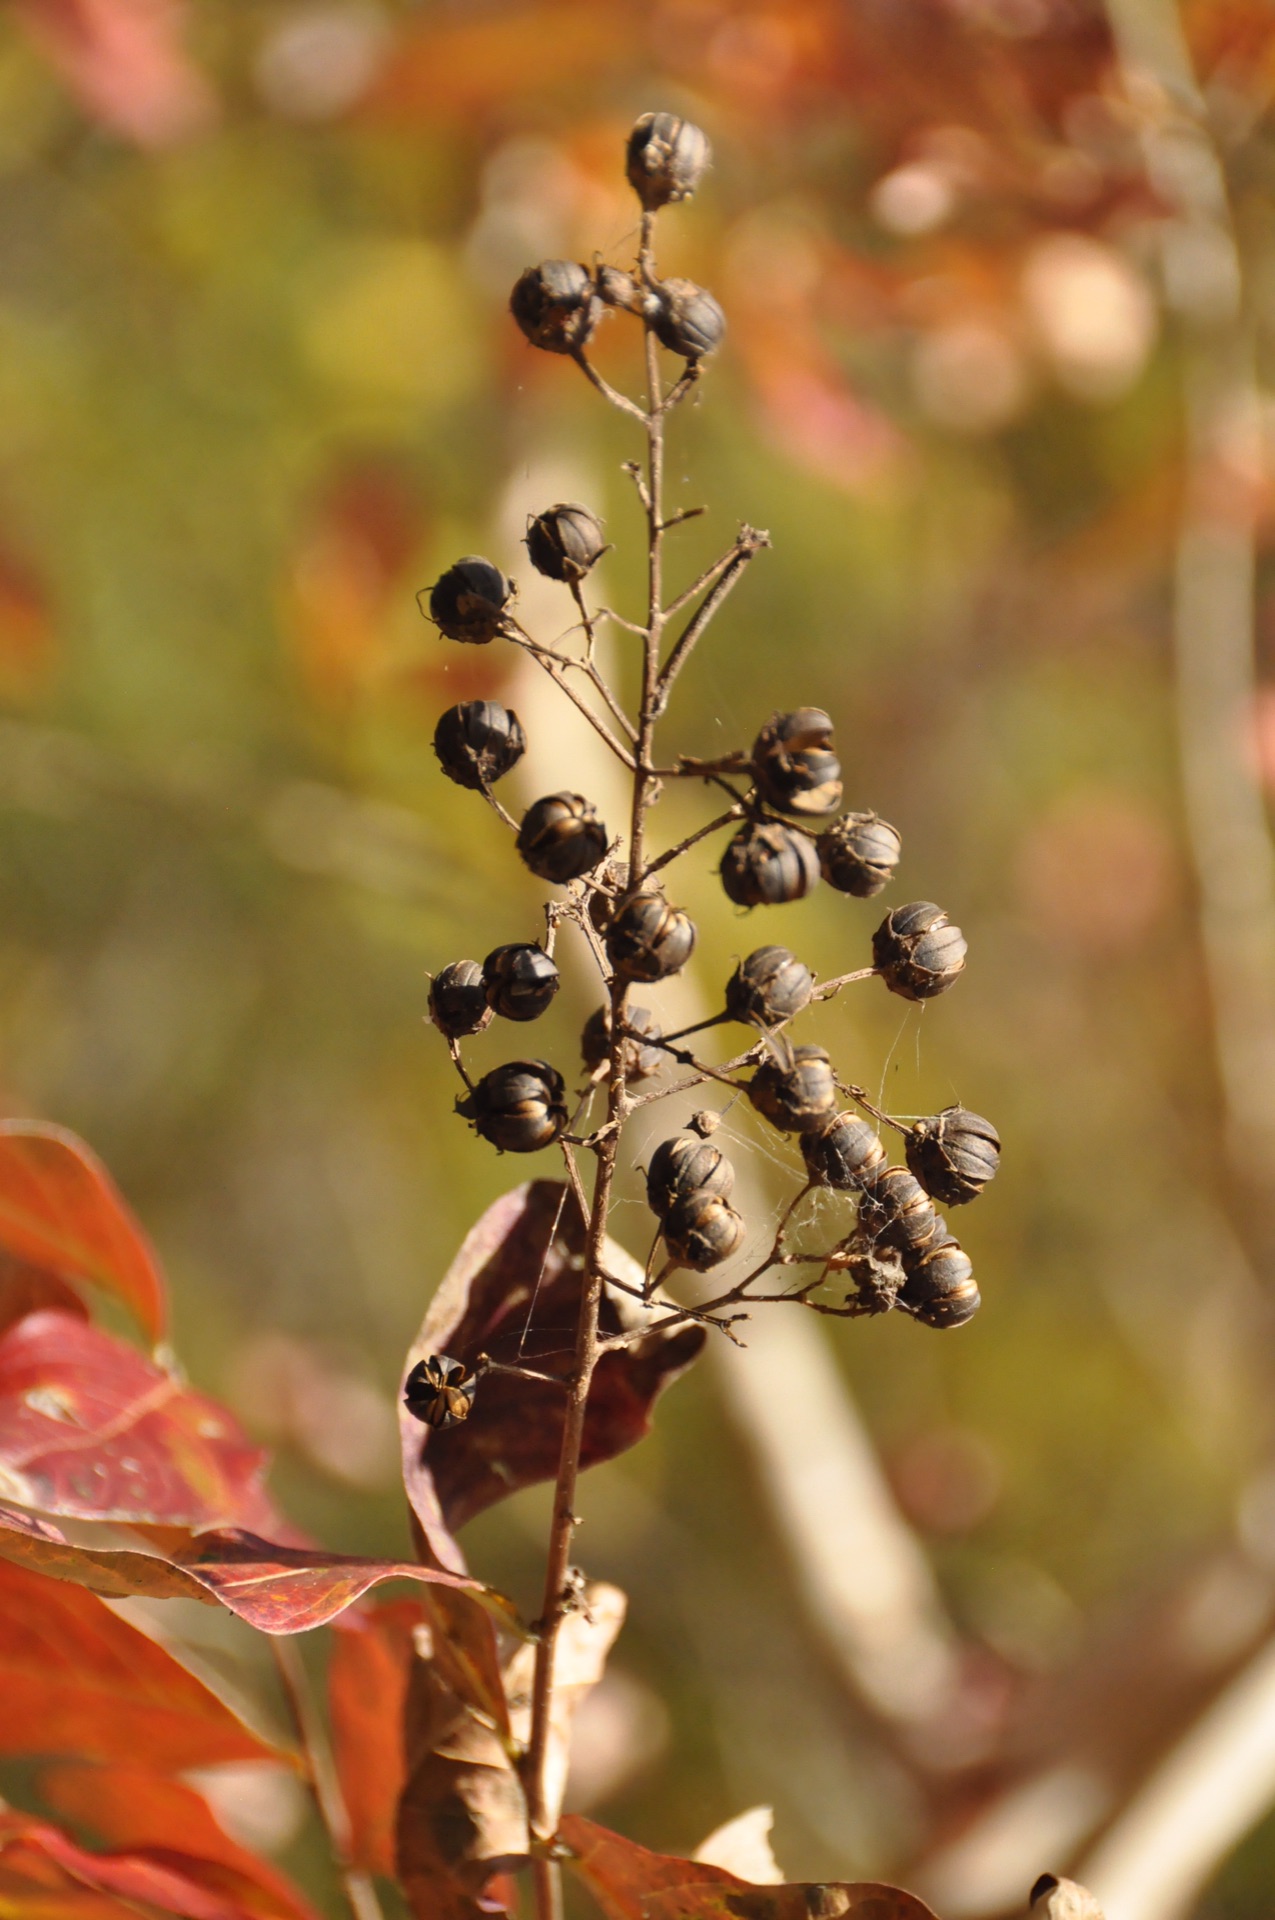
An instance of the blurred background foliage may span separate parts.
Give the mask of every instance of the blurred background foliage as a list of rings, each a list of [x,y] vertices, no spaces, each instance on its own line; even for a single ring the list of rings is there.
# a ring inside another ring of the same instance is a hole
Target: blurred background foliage
[[[75,1127],[106,1159],[157,1240],[178,1293],[178,1349],[279,1453],[278,1488],[298,1521],[345,1549],[403,1550],[391,1394],[423,1304],[476,1212],[526,1169],[498,1159],[451,1116],[455,1078],[424,1018],[427,970],[538,930],[540,892],[483,806],[442,779],[429,747],[437,712],[464,696],[539,699],[501,651],[449,647],[420,618],[413,596],[461,552],[484,551],[525,581],[524,509],[582,496],[609,520],[603,597],[632,612],[642,584],[638,517],[619,465],[638,448],[569,366],[526,349],[504,310],[515,274],[541,256],[630,259],[635,215],[617,155],[635,113],[671,106],[710,130],[717,166],[692,208],[666,217],[661,261],[712,286],[730,315],[729,342],[674,431],[675,500],[712,509],[682,536],[686,578],[747,518],[774,538],[690,670],[665,731],[669,753],[744,746],[777,703],[821,702],[836,715],[850,805],[876,807],[904,833],[901,898],[938,898],[970,936],[968,976],[924,1014],[866,986],[818,1017],[844,1068],[905,1114],[962,1098],[1001,1126],[1006,1167],[966,1232],[986,1304],[959,1339],[885,1321],[827,1334],[903,1519],[925,1545],[959,1649],[958,1702],[920,1744],[870,1711],[816,1634],[756,1459],[708,1365],[670,1394],[648,1444],[591,1479],[581,1553],[632,1594],[631,1621],[593,1719],[580,1793],[608,1820],[673,1851],[753,1801],[774,1802],[778,1857],[801,1877],[928,1871],[954,1914],[1021,1902],[1021,1860],[1063,1868],[1275,1623],[1271,1143],[1214,1038],[1247,1034],[1254,1073],[1269,1057],[1269,856],[1249,841],[1234,928],[1208,911],[1208,767],[1235,797],[1238,845],[1275,776],[1275,610],[1266,571],[1274,146],[1275,23],[1264,5],[1192,0],[1180,14],[1226,172],[1245,287],[1236,312],[1165,279],[1164,232],[1181,213],[1146,154],[1177,103],[1121,70],[1110,19],[1088,0],[420,0],[9,0],[0,21],[0,1102]],[[1250,656],[1184,790],[1206,689],[1181,683],[1194,499],[1234,534],[1232,582],[1256,562]],[[711,998],[739,951],[779,937],[825,974],[862,964],[877,911],[829,893],[743,925],[702,861],[683,891],[702,928],[699,986]],[[546,1504],[527,1494],[471,1529],[475,1566],[533,1611]],[[1225,1920],[1269,1914],[1275,1828],[1261,1824],[1191,1911]],[[1005,1881],[952,1850],[1034,1793],[1037,1822]],[[1191,439],[1192,368],[1224,366],[1237,342],[1248,357],[1214,410],[1234,431]],[[535,1045],[568,1069],[591,996],[577,967]],[[576,779],[576,748],[536,708],[530,796]],[[636,376],[632,338],[614,321],[598,360],[617,382]],[[772,1205],[793,1176],[739,1117]],[[648,1226],[632,1185],[616,1230],[641,1258]],[[1253,963],[1227,1010],[1231,934]],[[804,1387],[777,1369],[771,1391],[780,1418]],[[547,636],[570,608],[527,593]],[[700,794],[676,794],[670,821],[699,819]]]

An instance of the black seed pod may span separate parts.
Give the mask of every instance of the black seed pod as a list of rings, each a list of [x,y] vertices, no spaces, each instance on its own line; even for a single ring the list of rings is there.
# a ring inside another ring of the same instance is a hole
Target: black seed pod
[[[646,1183],[648,1205],[662,1219],[676,1202],[695,1192],[707,1192],[726,1199],[732,1193],[735,1177],[734,1168],[723,1152],[695,1132],[678,1133],[663,1141],[652,1156]]]
[[[828,827],[819,837],[816,846],[824,878],[836,889],[860,898],[873,897],[892,879],[901,854],[901,837],[895,828],[870,811],[847,813]]]
[[[526,811],[517,836],[517,849],[526,866],[537,876],[561,885],[592,870],[606,853],[607,833],[590,802],[578,794],[563,792],[541,798]]]
[[[430,590],[429,604],[430,616],[445,637],[470,644],[488,644],[503,630],[505,609],[514,592],[513,583],[493,564],[482,556],[464,556],[446,570]]]
[[[765,801],[780,812],[815,818],[832,812],[842,803],[841,765],[832,744],[832,721],[822,709],[804,707],[774,716],[758,735],[752,751],[754,777]]]
[[[436,1429],[445,1429],[463,1422],[471,1411],[476,1389],[476,1378],[464,1364],[448,1356],[439,1354],[429,1356],[412,1368],[404,1385],[403,1396],[407,1408],[414,1418]]]
[[[931,1244],[945,1232],[945,1224],[936,1211],[929,1195],[909,1171],[902,1166],[887,1166],[878,1173],[869,1191],[865,1192],[859,1203],[858,1226],[860,1237],[870,1244],[881,1244],[898,1248],[906,1257]]]
[[[591,275],[583,265],[574,261],[550,260],[523,271],[510,297],[510,311],[523,334],[533,346],[555,353],[571,353],[587,345],[602,310]]]
[[[652,982],[679,972],[689,959],[695,945],[696,929],[686,912],[668,904],[658,892],[641,892],[629,895],[614,910],[605,933],[606,951],[613,967],[625,979]]]
[[[493,1015],[485,994],[482,971],[474,960],[461,960],[445,967],[432,979],[429,991],[429,1014],[434,1025],[448,1038],[457,1039],[481,1032],[489,1025]]]
[[[898,1302],[926,1325],[941,1329],[961,1326],[971,1319],[982,1301],[969,1258],[954,1238],[944,1235],[916,1256],[905,1256],[907,1277]]]
[[[949,922],[946,912],[931,902],[916,902],[894,909],[873,935],[873,961],[891,990],[913,1001],[934,997],[951,986],[966,966],[967,944],[960,930]]]
[[[730,842],[723,857],[720,872],[724,889],[731,901],[747,907],[788,903],[805,897],[820,880],[819,862],[812,843],[805,835],[776,821],[756,822],[742,828]]]
[[[698,1272],[707,1271],[730,1257],[741,1247],[746,1231],[744,1220],[722,1196],[699,1188],[677,1200],[662,1221],[662,1234],[669,1252],[684,1266]]]
[[[585,507],[577,503],[561,503],[547,509],[529,521],[525,542],[532,564],[539,573],[557,581],[569,583],[581,581],[607,548],[600,521]]]
[[[447,710],[438,721],[432,745],[445,775],[466,789],[483,792],[516,766],[526,750],[526,738],[516,714],[496,701],[476,700],[461,703]]]
[[[545,1012],[560,988],[560,976],[557,966],[538,944],[511,943],[501,946],[489,953],[483,964],[483,983],[488,1005],[505,1019],[521,1022],[534,1020]]]
[[[801,1134],[800,1144],[809,1178],[815,1183],[845,1191],[869,1188],[886,1163],[886,1150],[872,1125],[858,1113],[848,1110],[836,1115],[818,1130]]]
[[[639,118],[630,133],[626,148],[626,175],[646,211],[654,211],[668,203],[682,200],[692,195],[712,157],[708,137],[695,124],[668,113],[646,113]]]
[[[651,322],[655,334],[662,345],[694,366],[720,346],[726,329],[726,317],[717,300],[706,290],[686,279],[674,278],[660,284],[655,290],[655,307]]]
[[[780,946],[765,946],[750,953],[737,967],[726,987],[725,1006],[731,1018],[745,1024],[772,1027],[792,1018],[809,1003],[814,982],[810,970],[787,949]]]
[[[906,1140],[906,1160],[913,1174],[933,1197],[949,1207],[973,1201],[994,1176],[999,1164],[1000,1140],[992,1122],[958,1105],[915,1123]]]
[[[586,1067],[592,1072],[610,1058],[611,1020],[610,1008],[604,1005],[596,1010],[586,1023],[581,1036],[581,1052]],[[658,1046],[645,1044],[631,1035],[625,1038],[624,1049],[626,1084],[651,1077],[658,1072],[668,1056]],[[655,1039],[661,1037],[661,1028],[648,1008],[630,1005],[626,1010],[625,1025]]]
[[[775,1060],[765,1061],[757,1070],[747,1088],[750,1100],[756,1109],[782,1131],[805,1133],[822,1128],[836,1109],[837,1088],[828,1053],[819,1046],[806,1045],[794,1048],[792,1065],[786,1066]]]
[[[477,1132],[503,1151],[531,1152],[552,1144],[567,1127],[568,1116],[563,1078],[550,1064],[540,1060],[514,1060],[492,1070],[477,1083],[471,1094],[457,1102],[456,1111],[472,1122]]]

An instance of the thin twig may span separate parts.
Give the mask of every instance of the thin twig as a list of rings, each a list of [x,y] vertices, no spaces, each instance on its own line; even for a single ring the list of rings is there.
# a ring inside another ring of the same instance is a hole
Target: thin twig
[[[268,1641],[305,1761],[307,1784],[324,1828],[349,1909],[355,1920],[384,1920],[371,1876],[352,1864],[352,1827],[323,1722],[315,1706],[301,1657],[290,1636],[270,1634]]]
[[[700,636],[716,613],[754,555],[770,544],[768,533],[746,527],[741,530],[734,555],[679,637],[660,672],[656,697],[656,715],[662,714],[666,707],[675,681]]]
[[[634,402],[614,388],[597,371],[588,360],[582,349],[576,349],[571,356],[595,388],[609,403],[645,424],[648,418],[647,413]]]
[[[745,809],[742,803],[738,803],[730,809],[699,828],[649,863],[645,869],[642,879],[646,879],[669,864],[701,840],[744,817]]]
[[[508,636],[538,662],[567,696],[615,755],[627,768],[634,769],[633,755],[624,748],[607,726],[569,683],[566,677],[566,670],[575,663],[564,661],[562,657],[543,647],[520,629]]]

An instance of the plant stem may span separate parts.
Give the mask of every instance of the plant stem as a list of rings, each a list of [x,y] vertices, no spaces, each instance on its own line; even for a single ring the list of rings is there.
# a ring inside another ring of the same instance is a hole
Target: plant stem
[[[329,1841],[330,1849],[353,1920],[384,1920],[371,1877],[351,1862],[352,1835],[349,1817],[325,1729],[315,1705],[301,1658],[291,1639],[273,1634],[267,1638],[306,1764],[307,1783]]]

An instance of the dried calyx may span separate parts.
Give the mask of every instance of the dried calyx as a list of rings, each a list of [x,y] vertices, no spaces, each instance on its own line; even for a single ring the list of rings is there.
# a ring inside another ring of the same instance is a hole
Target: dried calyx
[[[488,644],[506,630],[506,609],[514,594],[513,582],[483,556],[463,556],[446,570],[430,590],[429,607],[430,616],[445,637],[468,644]]]
[[[438,721],[433,738],[434,751],[445,774],[459,786],[483,792],[511,771],[526,751],[526,738],[516,714],[496,701],[476,700],[458,704],[445,712]]]
[[[429,993],[429,1014],[434,1025],[449,1039],[468,1037],[483,1031],[491,1022],[494,1014],[487,1000],[482,969],[473,960],[461,960],[444,967],[431,981]]]
[[[414,1418],[436,1429],[445,1429],[461,1423],[468,1417],[473,1405],[477,1382],[471,1370],[459,1361],[445,1355],[436,1354],[428,1356],[411,1369],[404,1384],[403,1397],[405,1405]]]
[[[560,986],[560,976],[556,964],[538,944],[512,943],[495,948],[484,960],[482,972],[484,989],[489,1007],[504,1018],[515,1021],[533,1021],[547,1010]]]
[[[804,1133],[821,1128],[835,1110],[837,1098],[836,1080],[828,1054],[821,1046],[804,1045],[794,1048],[790,1061],[766,1060],[759,1066],[748,1086],[749,1098],[756,1109],[781,1130]]]
[[[546,351],[565,354],[578,352],[589,342],[603,308],[588,269],[576,261],[550,260],[525,270],[517,282],[510,297],[510,310],[517,324],[531,345]]]
[[[873,963],[891,990],[913,1001],[934,997],[948,989],[960,975],[966,965],[967,945],[959,928],[951,924],[945,911],[931,902],[917,902],[894,909],[873,935]]]
[[[775,1027],[795,1017],[809,1004],[813,987],[813,977],[809,969],[786,947],[766,946],[753,951],[739,964],[727,985],[724,1008],[732,1019],[764,1028]]]
[[[643,113],[629,135],[625,156],[627,177],[647,212],[691,196],[712,159],[708,138],[698,126],[678,116],[662,112]]]
[[[872,812],[850,812],[835,821],[820,834],[815,846],[823,876],[833,888],[859,898],[872,897],[883,889],[893,877],[901,855],[901,837],[895,828]]]
[[[531,1152],[554,1143],[566,1129],[568,1118],[563,1077],[543,1060],[517,1060],[495,1068],[476,1083],[467,1096],[457,1101],[457,1112],[470,1121],[478,1133],[502,1151]]]
[[[617,905],[609,919],[605,935],[606,954],[615,970],[623,979],[651,983],[679,972],[690,958],[696,939],[696,930],[687,913],[669,904],[659,892],[644,891],[630,895]]]
[[[581,581],[607,549],[600,520],[588,509],[578,503],[560,503],[535,516],[529,521],[525,542],[532,564],[539,573],[553,580],[570,584]]]
[[[777,811],[805,818],[826,816],[840,805],[843,792],[839,759],[834,749],[832,720],[821,708],[805,707],[774,716],[758,735],[752,750],[753,772],[761,797]]]
[[[819,861],[812,842],[801,832],[776,821],[756,821],[741,829],[728,844],[720,869],[723,888],[730,899],[743,907],[788,904],[806,896],[820,879]]]
[[[607,833],[590,801],[578,794],[563,792],[541,798],[526,811],[517,836],[517,850],[526,866],[539,877],[561,885],[579,878],[597,866],[607,850]]]

